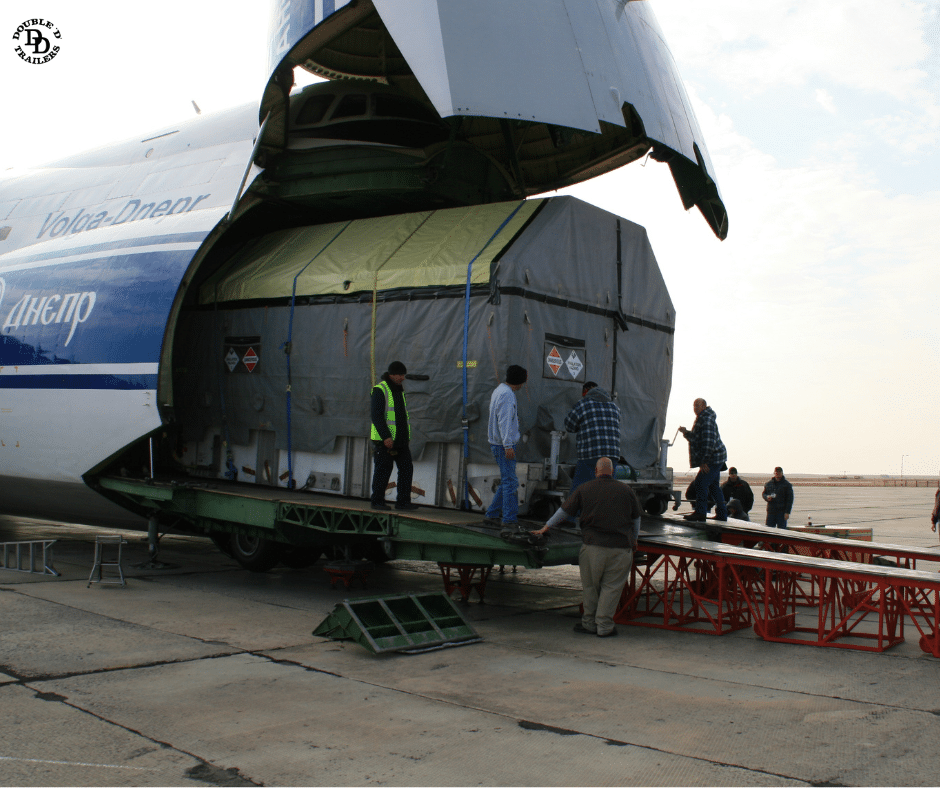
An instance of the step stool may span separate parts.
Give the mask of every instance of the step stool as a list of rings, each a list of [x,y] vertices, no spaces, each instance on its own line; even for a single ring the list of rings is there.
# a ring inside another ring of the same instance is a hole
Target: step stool
[[[128,544],[124,537],[119,535],[98,535],[95,540],[95,561],[88,582],[88,588],[92,583],[111,584],[119,584],[124,588],[126,584],[121,562],[123,545]],[[117,568],[118,578],[112,577],[108,579],[103,579],[103,570],[105,566]],[[105,547],[117,547],[116,559],[106,561],[105,554]],[[97,580],[95,577],[96,570],[98,574]]]

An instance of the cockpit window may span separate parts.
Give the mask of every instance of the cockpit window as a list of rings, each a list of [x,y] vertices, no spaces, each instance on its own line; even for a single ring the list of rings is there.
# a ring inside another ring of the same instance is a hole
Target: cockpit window
[[[311,96],[302,107],[296,116],[295,125],[300,126],[312,125],[320,122],[324,117],[327,110],[334,100],[333,94],[320,94]]]
[[[366,114],[367,106],[367,94],[348,94],[341,99],[336,109],[331,116],[331,120],[349,117],[362,116]]]

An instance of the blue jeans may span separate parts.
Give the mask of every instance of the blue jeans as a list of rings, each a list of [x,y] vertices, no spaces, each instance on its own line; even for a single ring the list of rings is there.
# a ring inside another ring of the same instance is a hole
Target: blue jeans
[[[518,479],[516,473],[516,461],[507,459],[504,447],[500,445],[491,445],[491,450],[500,470],[500,483],[495,495],[486,513],[486,518],[502,519],[504,523],[516,523],[518,518]]]
[[[710,496],[716,503],[716,516],[720,519],[728,519],[728,512],[719,482],[721,471],[721,462],[710,466],[708,472],[704,473],[700,470],[695,480],[696,497],[695,502],[695,513],[705,516],[708,510],[708,500]]]
[[[766,525],[770,527],[775,527],[785,529],[787,528],[787,519],[783,511],[773,511],[768,508],[766,521]]]
[[[569,495],[573,493],[578,486],[595,478],[595,467],[600,457],[592,459],[577,460],[574,477],[571,484]],[[612,459],[613,467],[613,477],[616,479],[617,464]]]

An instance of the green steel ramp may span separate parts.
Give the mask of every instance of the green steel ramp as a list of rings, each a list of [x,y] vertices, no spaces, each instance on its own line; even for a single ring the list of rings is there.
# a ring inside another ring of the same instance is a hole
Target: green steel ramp
[[[394,651],[411,653],[477,642],[483,640],[460,613],[450,598],[442,593],[368,598],[344,601],[338,604],[330,615],[313,631],[312,635],[339,640],[352,640],[375,653]]]

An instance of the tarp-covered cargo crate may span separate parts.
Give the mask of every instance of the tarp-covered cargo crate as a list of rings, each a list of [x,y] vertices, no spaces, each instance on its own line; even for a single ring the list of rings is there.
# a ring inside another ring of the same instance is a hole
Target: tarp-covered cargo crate
[[[240,480],[287,485],[287,449],[290,444],[296,485],[354,495],[369,495],[370,390],[392,360],[402,361],[409,370],[405,385],[411,425],[417,501],[451,506],[465,473],[486,504],[496,472],[487,440],[488,399],[511,363],[526,367],[530,378],[517,395],[522,441],[516,452],[520,463],[542,463],[551,451],[551,430],[564,430],[564,419],[589,379],[614,394],[622,413],[622,456],[637,470],[657,465],[670,389],[675,313],[644,228],[569,196],[356,220],[273,232],[245,245],[199,287],[199,303],[188,307],[177,330],[174,357],[175,395],[188,462],[210,474],[226,471],[221,445],[233,451]],[[561,462],[576,462],[575,435],[561,444]],[[463,460],[463,413],[467,413],[469,465]]]

